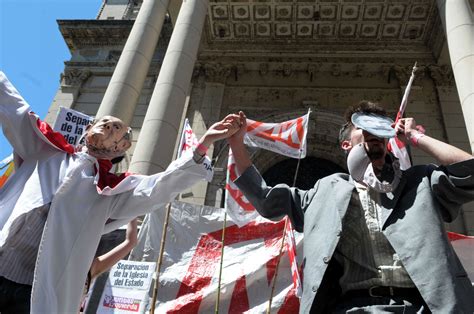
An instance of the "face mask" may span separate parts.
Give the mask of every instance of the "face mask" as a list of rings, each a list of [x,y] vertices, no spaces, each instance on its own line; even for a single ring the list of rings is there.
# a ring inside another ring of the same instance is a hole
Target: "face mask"
[[[381,193],[388,193],[394,191],[400,182],[401,174],[398,161],[389,161],[385,163],[381,176],[383,181],[380,181],[375,174],[373,168],[372,164],[368,156],[363,143],[360,143],[352,148],[347,159],[347,163],[350,175],[355,181],[363,184]],[[391,180],[389,182],[385,180]]]
[[[80,138],[78,142],[79,143],[76,147],[76,152],[79,151],[83,151],[85,152],[84,148],[87,148],[88,153],[98,159],[105,159],[110,160],[119,157],[124,156],[126,152],[126,150],[120,150],[116,151],[111,149],[98,148],[91,144],[87,142],[86,137],[85,138],[86,134],[85,132]]]

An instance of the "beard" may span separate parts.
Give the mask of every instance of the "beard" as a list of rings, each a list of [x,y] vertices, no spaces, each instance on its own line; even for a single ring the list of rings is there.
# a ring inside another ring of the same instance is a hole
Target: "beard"
[[[384,158],[385,154],[386,154],[385,149],[385,148],[378,145],[367,145],[366,149],[367,153],[367,155],[371,161],[378,160]]]

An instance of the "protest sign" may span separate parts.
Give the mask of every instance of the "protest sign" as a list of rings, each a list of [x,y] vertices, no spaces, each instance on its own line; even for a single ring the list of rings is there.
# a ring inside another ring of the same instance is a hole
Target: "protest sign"
[[[152,262],[141,262],[122,260],[115,265],[111,269],[97,309],[97,313],[139,313],[144,312],[146,304],[147,296],[150,286],[156,263]]]
[[[60,107],[53,129],[59,132],[63,135],[65,139],[68,144],[75,145],[79,144],[79,140],[84,133],[87,125],[93,121],[93,118],[80,112],[68,108]]]

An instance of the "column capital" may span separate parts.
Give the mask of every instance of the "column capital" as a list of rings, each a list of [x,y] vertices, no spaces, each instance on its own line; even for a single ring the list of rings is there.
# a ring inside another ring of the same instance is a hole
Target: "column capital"
[[[435,82],[436,86],[454,86],[455,83],[454,78],[454,74],[450,66],[448,65],[440,65],[442,66],[435,65],[432,65],[428,66],[428,72],[430,76],[433,80]]]
[[[92,73],[87,69],[79,69],[75,68],[71,69],[66,68],[62,74],[61,72],[60,78],[61,84],[61,88],[66,87],[71,87],[80,88],[85,81],[90,77]]]
[[[406,86],[410,78],[413,69],[412,65],[405,66],[397,65],[393,65],[391,68],[392,74],[393,72],[399,83],[400,86]],[[415,73],[415,78],[413,82],[414,85],[418,85],[421,81],[421,79],[425,76],[426,68],[425,66],[417,66],[417,69]]]
[[[202,65],[202,68],[207,81],[209,82],[213,82],[225,84],[226,81],[232,72],[233,68],[234,70],[234,65],[228,64],[223,64],[219,63],[213,64],[207,63]]]

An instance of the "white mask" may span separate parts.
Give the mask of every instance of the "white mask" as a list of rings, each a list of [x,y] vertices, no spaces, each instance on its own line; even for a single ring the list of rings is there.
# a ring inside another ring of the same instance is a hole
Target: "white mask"
[[[400,168],[398,160],[392,162],[391,166],[393,168],[394,174],[392,182],[383,181],[381,182],[377,177],[374,172],[372,164],[368,156],[363,143],[360,143],[352,148],[347,158],[348,169],[351,176],[355,181],[363,184],[381,193],[388,193],[395,190],[400,182],[401,174]],[[388,164],[387,167],[390,167]]]

